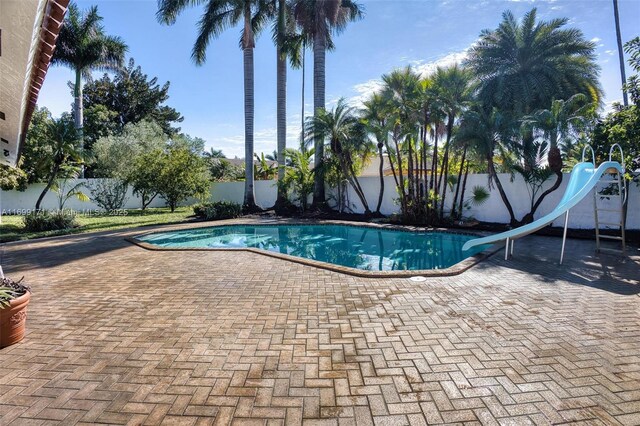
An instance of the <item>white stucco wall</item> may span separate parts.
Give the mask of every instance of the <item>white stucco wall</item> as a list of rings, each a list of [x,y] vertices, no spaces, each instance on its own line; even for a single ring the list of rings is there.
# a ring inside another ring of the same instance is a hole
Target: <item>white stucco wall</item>
[[[0,210],[5,214],[17,210],[32,209],[45,184],[33,184],[25,191],[0,191]],[[464,215],[481,221],[503,223],[509,222],[509,215],[495,187],[490,192],[490,197],[485,203],[465,211]],[[500,178],[517,218],[521,219],[529,210],[530,197],[525,184],[519,176],[512,183],[509,175],[503,173]],[[594,228],[594,218],[593,197],[588,196],[572,209],[570,215],[570,227],[575,228],[590,229]],[[244,182],[212,183],[211,192],[211,201],[227,200],[242,204],[243,199]],[[270,207],[275,203],[277,192],[276,181],[255,181],[256,203],[263,207]],[[640,188],[633,183],[630,187],[627,229],[640,229]],[[385,179],[385,189],[381,212],[388,215],[400,211],[396,201],[398,197],[393,177],[388,175]],[[361,177],[360,181],[371,209],[375,209],[379,192],[379,177]],[[560,188],[547,196],[536,213],[536,219],[551,211],[561,198],[569,178],[567,173]],[[466,197],[469,197],[473,187],[477,185],[487,187],[487,174],[473,174],[468,177]],[[81,202],[74,198],[69,200],[64,207],[79,210],[91,210],[99,208],[92,202]],[[354,212],[363,212],[363,208],[353,190],[349,187],[349,198]],[[49,192],[44,200],[43,207],[47,209],[57,208],[56,194]],[[140,201],[129,191],[128,200],[124,208],[140,208]],[[616,215],[612,213],[601,213],[601,221],[617,221]],[[165,205],[164,200],[157,196],[150,207],[160,207]],[[450,204],[453,198],[453,193],[448,193],[447,198]],[[195,199],[186,200],[185,205],[196,203]],[[562,219],[558,219],[553,225],[562,226]],[[609,201],[613,206],[617,199],[613,199]],[[607,204],[606,199],[598,203]]]
[[[496,188],[492,188],[488,201],[479,206],[473,206],[464,212],[464,216],[471,217],[483,222],[509,223],[509,215]],[[499,177],[517,219],[521,219],[530,209],[531,198],[526,185],[520,176],[516,176],[512,183],[510,174],[500,174]],[[569,225],[571,228],[594,229],[594,201],[592,196],[588,196],[570,211]],[[630,184],[628,215],[626,225],[627,229],[640,229],[640,188],[634,184]],[[381,212],[388,215],[399,211],[399,206],[396,202],[398,196],[393,176],[387,176],[385,180],[385,190]],[[565,174],[561,186],[545,198],[535,214],[536,219],[550,212],[560,200],[566,188],[569,178],[569,174]],[[376,208],[379,192],[379,177],[361,177],[360,182],[371,210]],[[467,183],[465,199],[470,198],[472,187],[477,186],[482,186],[488,189],[488,174],[469,174]],[[363,212],[363,207],[354,191],[349,187],[349,201],[353,204],[352,209],[356,212]],[[614,222],[618,220],[619,214],[601,212],[600,221]],[[615,206],[620,200],[614,197],[610,200],[599,200],[599,207]],[[454,193],[449,191],[445,200],[448,207],[453,199]],[[560,218],[553,223],[560,227],[564,219]],[[544,190],[553,184],[551,179],[545,184]]]

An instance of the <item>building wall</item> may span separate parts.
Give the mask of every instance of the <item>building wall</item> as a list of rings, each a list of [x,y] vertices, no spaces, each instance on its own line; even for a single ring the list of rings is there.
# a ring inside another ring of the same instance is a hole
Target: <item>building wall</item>
[[[488,200],[480,206],[472,206],[464,212],[464,216],[487,222],[505,223],[509,222],[509,216],[496,189],[492,189]],[[3,214],[10,214],[17,210],[32,209],[45,184],[33,184],[25,192],[11,191],[0,191],[0,209]],[[508,174],[501,174],[500,178],[517,218],[520,219],[529,211],[530,197],[527,186],[518,175],[512,183]],[[571,210],[569,223],[572,228],[592,229],[594,225],[593,197],[588,196]],[[211,184],[211,200],[226,200],[243,203],[244,182],[222,182]],[[256,203],[263,207],[271,207],[275,202],[277,194],[276,181],[255,181]],[[640,229],[640,188],[633,183],[630,188],[627,229]],[[399,212],[399,206],[396,202],[398,197],[393,177],[388,175],[385,179],[385,189],[381,212],[387,215]],[[565,174],[561,187],[546,197],[534,217],[539,218],[552,210],[559,201],[566,187],[570,175]],[[360,182],[371,209],[375,209],[379,192],[379,177],[361,177]],[[486,174],[473,174],[468,177],[466,199],[475,185],[487,187],[488,179]],[[64,207],[79,210],[93,210],[99,208],[92,202],[81,202],[76,199],[70,199]],[[364,210],[353,190],[349,187],[349,199],[352,210],[361,214]],[[43,209],[57,209],[56,193],[49,192],[43,201]],[[140,208],[140,200],[129,191],[128,198],[125,208]],[[611,222],[617,220],[615,213],[602,213],[601,220]],[[165,205],[164,200],[157,196],[150,207],[161,207]],[[614,206],[618,199],[601,200],[602,205],[608,204]],[[446,197],[449,207],[454,194],[450,191]],[[198,202],[194,198],[182,203],[188,205]],[[563,219],[559,218],[553,224],[561,227]]]

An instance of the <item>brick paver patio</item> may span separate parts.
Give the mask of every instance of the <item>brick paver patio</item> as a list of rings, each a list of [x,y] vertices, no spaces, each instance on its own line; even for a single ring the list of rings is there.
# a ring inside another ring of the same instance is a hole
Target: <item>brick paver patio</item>
[[[15,346],[0,350],[0,424],[98,423],[121,424],[226,424],[230,423],[283,424],[425,424],[448,423],[550,424],[575,423],[640,425],[640,257],[636,248],[631,257],[595,256],[592,241],[569,240],[565,266],[558,266],[559,238],[529,237],[517,243],[515,259],[505,262],[499,253],[459,276],[415,282],[405,279],[369,279],[349,276],[251,253],[147,251],[122,240],[132,231],[76,236],[4,245],[1,260],[7,274],[19,278],[23,274],[33,287],[26,340]]]

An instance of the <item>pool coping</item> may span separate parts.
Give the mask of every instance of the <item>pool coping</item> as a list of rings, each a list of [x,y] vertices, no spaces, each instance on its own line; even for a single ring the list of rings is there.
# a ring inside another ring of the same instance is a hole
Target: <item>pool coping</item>
[[[225,248],[191,247],[176,248],[172,247],[161,247],[141,240],[138,238],[148,235],[167,231],[156,229],[124,239],[129,242],[144,249],[152,251],[181,251],[246,252],[253,253],[348,275],[367,278],[408,278],[417,276],[428,277],[443,277],[459,275],[497,252],[504,246],[500,243],[494,244],[481,252],[467,258],[445,269],[413,270],[370,271],[347,267],[300,257],[254,248]],[[474,232],[467,232],[456,229],[440,228],[428,228],[413,226],[382,223],[356,222],[340,220],[300,220],[282,219],[252,220],[234,219],[221,221],[200,223],[196,226],[192,223],[187,226],[171,229],[176,231],[188,229],[221,227],[249,225],[257,226],[290,225],[338,225],[392,230],[408,232],[443,232],[477,236],[481,237],[484,233]]]

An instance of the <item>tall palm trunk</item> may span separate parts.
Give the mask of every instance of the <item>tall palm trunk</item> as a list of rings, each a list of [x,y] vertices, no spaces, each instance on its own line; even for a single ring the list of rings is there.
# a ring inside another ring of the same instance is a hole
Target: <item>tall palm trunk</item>
[[[314,76],[313,80],[314,88],[314,116],[318,115],[319,111],[325,109],[325,71],[326,49],[326,39],[319,31],[314,37]],[[313,203],[314,207],[319,208],[324,207],[326,198],[325,192],[323,162],[324,156],[324,141],[320,135],[314,137],[314,167],[315,169]]]
[[[74,90],[74,124],[79,133],[82,132],[83,124],[83,89],[81,71],[80,69],[76,69],[75,81]]]
[[[254,152],[254,60],[253,55],[254,43],[250,20],[251,16],[249,3],[245,9],[245,20],[243,50],[244,80],[244,104],[245,126],[245,190],[243,208],[246,211],[256,211],[258,208],[255,202],[254,181],[254,166],[253,162]]]
[[[462,217],[464,209],[464,197],[466,189],[468,175],[469,173],[469,163],[467,162],[464,175],[461,192],[459,202],[459,215],[461,220],[463,218]]]
[[[449,159],[450,143],[453,129],[454,119],[454,113],[450,113],[447,124],[447,134],[445,150],[443,158],[443,168],[440,178],[443,184],[442,189],[442,195],[440,203],[440,207],[439,218],[442,219],[443,217],[444,208],[447,190],[447,181],[449,169]],[[440,189],[440,181],[438,187]]]
[[[495,183],[498,190],[501,198],[504,204],[507,209],[510,216],[510,225],[514,226],[518,224],[512,207],[497,174],[493,160],[493,156],[488,156],[487,159],[490,184],[492,179]]]
[[[278,182],[280,183],[284,182],[285,172],[286,127],[286,90],[287,70],[286,59],[282,54],[281,50],[285,29],[285,0],[279,0],[278,21],[278,43],[276,51],[277,57],[277,120]],[[283,185],[278,185],[278,190],[276,206],[280,206],[284,203],[286,196],[286,192]]]
[[[628,106],[628,96],[624,86],[626,83],[626,78],[624,56],[621,34],[619,17],[618,4],[618,0],[613,0],[614,15],[616,30],[617,45],[618,51],[620,71],[621,75],[621,79],[623,87],[623,102],[624,106]]]
[[[378,201],[375,213],[380,214],[381,205],[383,200],[384,192],[384,161],[383,150],[384,144],[380,141],[377,146],[378,147],[379,159],[380,164],[379,165],[379,175],[380,187]]]
[[[76,69],[74,92],[74,125],[77,131],[79,143],[79,148],[80,154],[82,157],[84,149],[83,126],[83,91],[82,72],[80,69]],[[79,178],[84,178],[84,166],[81,166]]]
[[[305,115],[305,86],[306,66],[305,61],[306,63],[306,47],[303,42],[302,51],[302,67],[301,100],[301,123],[300,142],[301,150],[304,145],[304,139],[305,139],[304,135]]]
[[[457,202],[462,182],[461,182],[463,171],[465,165],[467,150],[466,144],[463,149],[457,180],[456,186],[456,190],[454,196],[451,213],[452,218],[456,218],[456,210]],[[458,215],[461,215],[462,212],[461,209]]]

